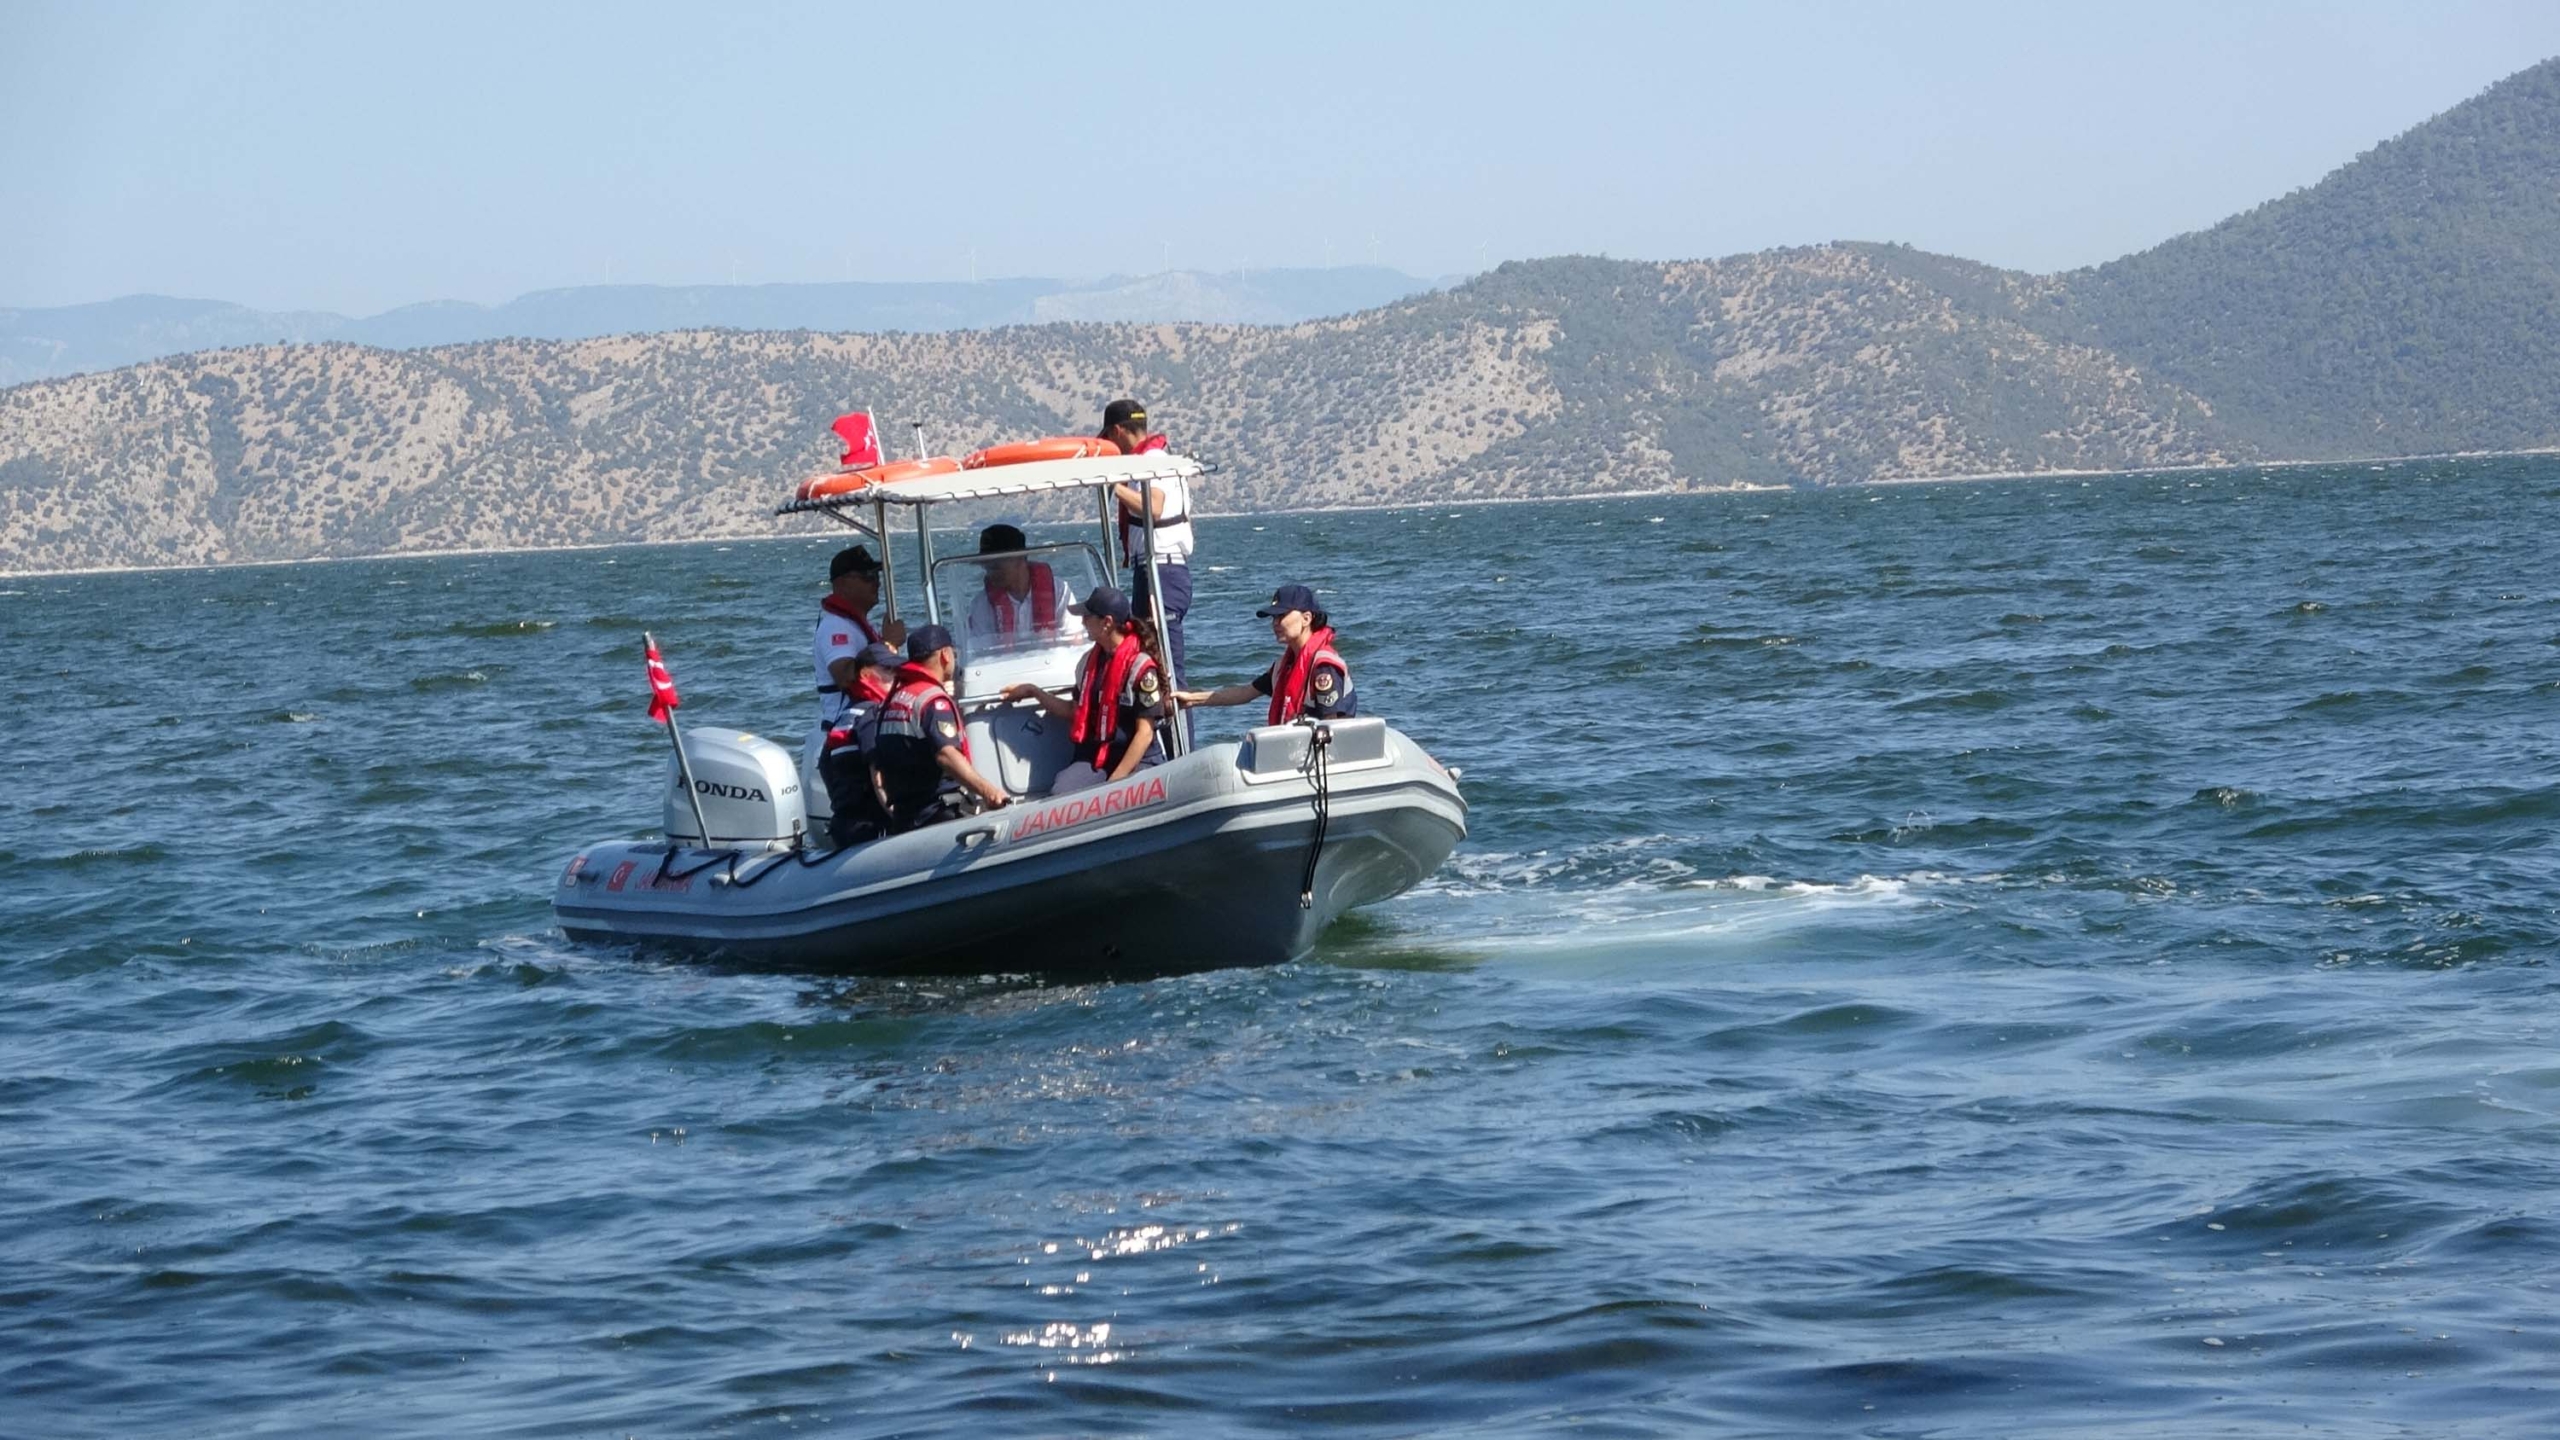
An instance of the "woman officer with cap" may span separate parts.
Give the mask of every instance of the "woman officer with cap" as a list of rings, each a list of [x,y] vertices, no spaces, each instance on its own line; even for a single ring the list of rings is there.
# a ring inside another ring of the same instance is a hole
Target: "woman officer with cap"
[[[1218,707],[1245,704],[1258,697],[1268,697],[1267,724],[1286,724],[1302,715],[1317,719],[1348,719],[1358,715],[1348,665],[1335,649],[1335,634],[1311,587],[1293,584],[1280,587],[1257,615],[1271,620],[1273,634],[1285,647],[1271,667],[1250,683],[1230,685],[1211,691],[1179,691],[1174,698],[1185,706]]]
[[[1167,713],[1166,688],[1157,660],[1149,654],[1128,597],[1115,587],[1097,586],[1083,604],[1083,622],[1093,646],[1080,660],[1072,703],[1028,682],[1012,685],[1003,694],[1007,701],[1033,700],[1054,719],[1070,722],[1076,760],[1059,773],[1051,793],[1064,794],[1125,777],[1165,758],[1157,739],[1159,726]]]

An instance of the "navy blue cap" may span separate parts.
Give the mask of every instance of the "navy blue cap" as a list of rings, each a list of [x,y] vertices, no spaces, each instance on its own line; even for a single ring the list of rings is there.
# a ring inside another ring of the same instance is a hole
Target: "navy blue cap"
[[[1103,585],[1094,588],[1085,599],[1082,607],[1084,614],[1101,616],[1117,622],[1129,622],[1135,614],[1129,596],[1113,586]]]
[[[1315,593],[1310,587],[1299,584],[1283,585],[1275,592],[1269,605],[1255,612],[1262,618],[1273,618],[1291,611],[1319,612],[1321,608]]]
[[[864,667],[894,670],[901,664],[901,658],[897,650],[885,643],[875,642],[864,649],[857,658],[858,664]]]
[[[983,555],[1024,551],[1028,547],[1024,531],[1016,524],[1001,521],[986,526],[979,534],[979,553]]]
[[[920,662],[928,659],[940,650],[953,647],[955,643],[949,630],[940,624],[928,624],[911,631],[907,641],[907,656],[912,661]]]

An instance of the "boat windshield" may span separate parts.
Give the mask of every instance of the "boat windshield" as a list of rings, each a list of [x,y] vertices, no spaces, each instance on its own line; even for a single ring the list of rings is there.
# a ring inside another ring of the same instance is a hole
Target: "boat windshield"
[[[995,554],[952,557],[936,561],[934,582],[963,664],[981,672],[993,661],[1012,671],[1013,661],[1047,657],[1047,652],[1062,651],[1069,663],[1089,645],[1080,614],[1082,598],[1101,582],[1102,567],[1090,543],[1063,543]]]

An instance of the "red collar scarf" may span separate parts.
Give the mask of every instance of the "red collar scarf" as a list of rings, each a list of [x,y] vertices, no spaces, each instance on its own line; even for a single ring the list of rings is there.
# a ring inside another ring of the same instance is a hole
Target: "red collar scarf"
[[[1314,629],[1295,650],[1284,654],[1274,668],[1274,682],[1266,723],[1273,725],[1288,723],[1304,710],[1306,691],[1316,665],[1320,661],[1342,667],[1339,658],[1333,651],[1335,632],[1329,627]]]
[[[822,610],[852,621],[865,636],[868,643],[882,643],[882,638],[863,612],[857,610],[833,594],[822,597]]]
[[[1040,633],[1055,630],[1058,624],[1056,583],[1053,569],[1035,561],[1028,566],[1032,589],[1027,597],[1031,609],[1034,628]],[[990,574],[983,583],[999,635],[1008,637],[1015,633],[1020,603]]]

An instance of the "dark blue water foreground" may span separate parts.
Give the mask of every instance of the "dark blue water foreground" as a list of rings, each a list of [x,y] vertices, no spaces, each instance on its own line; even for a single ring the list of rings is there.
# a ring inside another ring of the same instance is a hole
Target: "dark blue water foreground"
[[[1366,698],[1465,772],[1476,834],[1427,888],[1337,927],[1317,964],[1108,986],[842,983],[565,946],[548,922],[550,882],[582,841],[651,828],[662,735],[645,720],[638,630],[661,635],[696,722],[798,733],[821,541],[0,582],[8,752],[0,840],[0,1433],[35,1436],[237,1433],[408,1435],[1112,1434],[2539,1435],[2560,1417],[2560,464],[2489,461],[1210,522],[1193,645],[1207,679],[1245,678],[1268,644],[1249,610],[1279,578],[1329,590]]]

